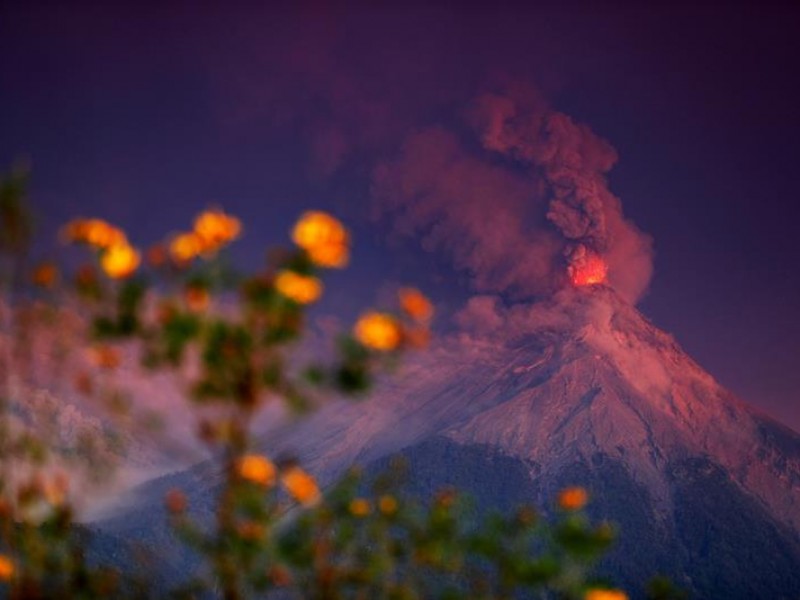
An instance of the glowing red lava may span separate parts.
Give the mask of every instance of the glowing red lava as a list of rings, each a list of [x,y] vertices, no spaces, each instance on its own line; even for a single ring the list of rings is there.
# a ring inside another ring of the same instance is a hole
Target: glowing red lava
[[[605,282],[607,277],[608,266],[603,259],[598,256],[590,256],[581,261],[577,264],[570,265],[569,270],[570,277],[574,285],[579,286],[583,286],[601,284]]]

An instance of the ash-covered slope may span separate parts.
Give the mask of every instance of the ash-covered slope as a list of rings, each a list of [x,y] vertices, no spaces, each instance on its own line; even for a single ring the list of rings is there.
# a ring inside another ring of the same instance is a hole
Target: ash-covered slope
[[[410,489],[424,495],[449,482],[474,494],[482,508],[505,508],[524,501],[547,507],[559,486],[585,484],[596,498],[591,511],[621,523],[621,543],[603,568],[633,590],[657,571],[666,572],[700,598],[799,598],[800,589],[800,436],[736,400],[685,354],[672,339],[605,287],[565,290],[549,303],[538,303],[496,319],[484,304],[476,314],[461,316],[474,333],[455,335],[408,364],[400,376],[382,386],[368,403],[330,405],[298,426],[278,428],[264,438],[263,449],[272,454],[291,453],[327,482],[347,467],[355,463],[380,468],[392,454],[403,453],[412,462]],[[169,484],[182,484],[182,476],[176,475]]]

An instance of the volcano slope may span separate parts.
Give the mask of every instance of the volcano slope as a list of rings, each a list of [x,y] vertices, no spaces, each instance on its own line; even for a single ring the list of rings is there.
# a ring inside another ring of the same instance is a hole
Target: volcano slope
[[[398,376],[382,384],[369,402],[353,404],[333,402],[299,425],[273,428],[264,438],[262,450],[274,456],[292,454],[325,482],[334,481],[349,465],[360,464],[372,471],[382,469],[393,455],[402,454],[410,464],[408,490],[423,497],[450,484],[474,496],[477,508],[505,510],[522,503],[534,503],[546,511],[557,491],[567,485],[583,485],[591,491],[590,515],[618,523],[621,539],[598,570],[630,590],[633,598],[642,596],[644,582],[657,572],[669,576],[695,598],[800,598],[800,435],[741,403],[681,350],[672,337],[650,324],[638,311],[603,285],[562,291],[549,301],[504,311],[488,298],[459,315],[462,331],[444,339],[423,356],[413,359]],[[200,513],[210,515],[215,476],[207,464],[148,483],[138,491],[137,505],[126,514],[103,525],[118,536],[163,537],[163,515],[153,508],[170,486],[184,487]]]

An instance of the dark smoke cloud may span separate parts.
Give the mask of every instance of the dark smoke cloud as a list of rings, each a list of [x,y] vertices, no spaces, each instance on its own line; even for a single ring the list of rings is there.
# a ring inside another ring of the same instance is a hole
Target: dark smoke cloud
[[[390,214],[393,226],[401,233],[411,236],[421,235],[422,245],[427,251],[442,250],[451,257],[456,267],[470,273],[475,288],[480,291],[503,291],[522,296],[545,293],[551,288],[552,265],[559,255],[559,241],[553,232],[547,231],[536,214],[539,194],[534,183],[526,176],[467,153],[453,134],[438,128],[431,128],[411,135],[406,141],[397,160],[377,167],[374,174],[374,192],[381,212]]]
[[[606,174],[618,159],[615,151],[607,142],[565,114],[551,109],[536,90],[516,85],[500,93],[485,93],[472,104],[467,119],[480,141],[482,152],[469,152],[454,134],[435,128],[410,135],[396,159],[375,169],[373,190],[380,214],[388,214],[398,231],[410,235],[422,235],[424,247],[442,249],[451,256],[457,268],[467,270],[477,291],[506,293],[518,298],[538,297],[565,286],[568,268],[579,268],[583,262],[599,254],[608,265],[609,284],[622,296],[633,303],[644,293],[652,273],[651,239],[623,216],[621,202],[607,187]]]

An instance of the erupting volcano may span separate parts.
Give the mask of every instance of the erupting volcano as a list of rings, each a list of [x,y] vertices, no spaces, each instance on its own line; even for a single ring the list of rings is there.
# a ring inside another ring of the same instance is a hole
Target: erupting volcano
[[[600,570],[631,591],[631,598],[643,598],[642,583],[656,573],[666,574],[698,599],[800,598],[800,436],[743,404],[684,353],[671,336],[659,330],[607,285],[584,290],[566,288],[547,301],[516,308],[474,301],[465,310],[461,324],[477,328],[440,340],[429,352],[406,365],[401,376],[383,384],[368,403],[333,403],[298,426],[278,427],[263,436],[262,450],[272,456],[295,455],[325,482],[333,481],[352,464],[364,465],[371,473],[384,470],[393,454],[401,453],[410,462],[408,492],[424,496],[450,484],[473,495],[479,509],[508,510],[521,503],[534,503],[547,511],[558,490],[568,485],[583,485],[591,491],[591,515],[618,523],[621,531],[619,544]],[[164,492],[174,486],[188,491],[199,512],[211,511],[208,492],[218,480],[206,464],[143,487],[144,506],[107,525],[111,530],[133,538],[163,535],[165,515],[158,516]]]
[[[568,268],[568,273],[572,282],[576,286],[585,286],[605,283],[607,278],[608,266],[600,256],[592,255],[585,258],[577,264],[571,264]]]

